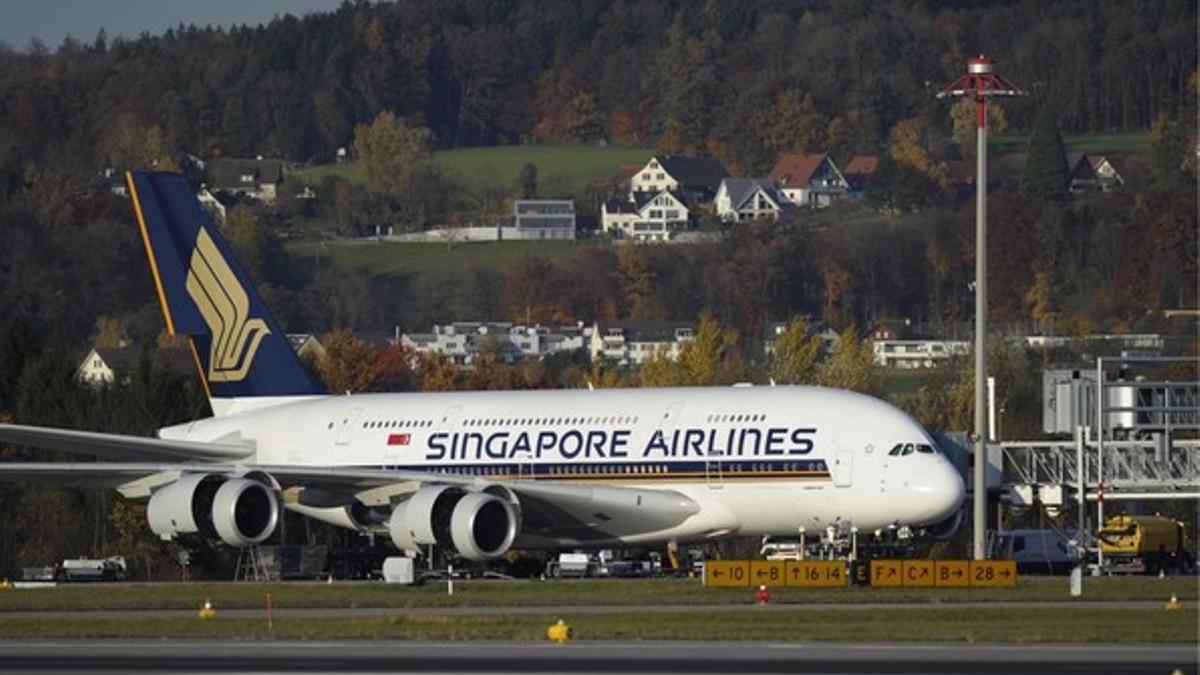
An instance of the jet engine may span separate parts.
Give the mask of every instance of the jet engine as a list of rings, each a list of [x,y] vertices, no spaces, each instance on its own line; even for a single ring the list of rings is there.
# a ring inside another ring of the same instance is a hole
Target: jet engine
[[[395,546],[402,550],[414,551],[425,545],[434,544],[451,547],[462,557],[475,561],[483,561],[500,557],[511,547],[520,530],[520,516],[513,500],[487,491],[476,492],[448,486],[431,486],[422,488],[394,508],[388,522],[389,534]]]
[[[231,546],[246,546],[260,543],[272,534],[277,524],[279,508],[276,493],[265,477],[235,477],[213,474],[188,474],[151,494],[147,510],[147,517],[152,531],[166,541],[180,534],[199,533],[204,536],[219,538]]]

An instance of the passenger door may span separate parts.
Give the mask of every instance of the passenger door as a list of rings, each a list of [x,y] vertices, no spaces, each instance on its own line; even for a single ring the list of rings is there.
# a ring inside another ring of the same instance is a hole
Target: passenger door
[[[835,487],[850,487],[852,484],[853,470],[853,462],[854,454],[852,450],[839,450],[835,457],[831,472]]]
[[[348,446],[351,442],[354,430],[358,424],[363,412],[362,408],[354,407],[344,411],[342,418],[338,421],[337,432],[335,439],[336,446]]]

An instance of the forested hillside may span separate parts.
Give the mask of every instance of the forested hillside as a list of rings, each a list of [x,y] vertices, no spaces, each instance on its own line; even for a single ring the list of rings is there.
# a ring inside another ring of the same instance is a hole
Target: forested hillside
[[[347,3],[334,13],[278,19],[267,26],[226,31],[190,26],[132,40],[69,41],[50,51],[39,45],[0,54],[0,164],[10,187],[22,160],[81,170],[189,152],[206,157],[268,155],[303,161],[325,161],[353,140],[354,129],[386,109],[430,128],[439,147],[558,141],[653,145],[665,150],[715,152],[736,172],[761,173],[780,151],[877,152],[898,120],[926,115],[949,121],[931,100],[932,90],[953,79],[974,52],[994,54],[1006,75],[1057,107],[1064,132],[1147,128],[1159,113],[1178,114],[1195,94],[1196,4],[1180,0],[1039,2],[766,1],[721,2],[619,1],[542,2],[417,0],[397,3]],[[1009,123],[1022,128],[1032,114],[1027,105],[1009,110]]]

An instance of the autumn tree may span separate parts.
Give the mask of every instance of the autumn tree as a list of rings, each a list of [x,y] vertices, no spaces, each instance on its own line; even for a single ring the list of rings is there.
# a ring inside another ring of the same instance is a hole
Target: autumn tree
[[[370,344],[350,330],[338,328],[322,340],[326,353],[325,359],[319,364],[319,375],[328,390],[339,393],[357,393],[371,391],[374,387],[376,372],[375,368],[376,354]]]
[[[417,389],[418,377],[414,364],[416,360],[416,353],[408,347],[402,344],[386,346],[378,351],[373,366],[373,373],[371,377],[371,386],[374,391],[390,392],[409,391]]]
[[[158,125],[143,125],[134,113],[126,112],[119,115],[113,124],[107,126],[105,134],[100,141],[99,152],[108,166],[120,171],[140,169],[168,169],[164,164],[169,158],[164,131]]]
[[[1055,289],[1052,282],[1050,273],[1043,269],[1038,269],[1035,273],[1033,282],[1024,297],[1030,318],[1037,322],[1039,330],[1044,334],[1053,332],[1054,321],[1058,314],[1054,296]]]
[[[420,384],[420,391],[452,391],[460,389],[461,371],[450,359],[439,352],[424,352],[418,357],[416,370]]]
[[[521,258],[509,267],[505,281],[505,293],[510,315],[515,321],[527,324],[550,321],[569,320],[562,310],[560,288],[556,282],[557,270],[551,261],[543,256],[527,256]]]
[[[841,332],[828,359],[817,370],[816,381],[818,385],[877,395],[881,392],[881,374],[874,361],[873,345],[871,341],[858,339],[855,328],[849,327]]]
[[[413,125],[386,110],[379,113],[369,125],[361,125],[355,129],[354,146],[363,168],[368,183],[374,190],[387,194],[396,194],[405,192],[415,169],[432,157],[433,134],[427,127]]]
[[[1169,116],[1165,113],[1160,113],[1155,119],[1150,131],[1150,183],[1152,190],[1165,191],[1182,186],[1187,182],[1185,167],[1188,160],[1190,135],[1182,122]]]
[[[682,386],[687,383],[685,372],[678,361],[664,348],[660,348],[649,357],[644,360],[638,370],[638,385],[642,387],[659,387]]]
[[[920,119],[915,117],[902,120],[893,127],[888,153],[893,159],[914,169],[944,190],[950,186],[949,173],[945,166],[936,160],[927,147],[923,139],[924,131]]]
[[[99,316],[96,321],[95,329],[90,339],[91,346],[97,348],[119,348],[128,346],[130,342],[129,334],[124,322],[113,316]]]
[[[252,207],[244,203],[239,203],[228,210],[221,229],[226,238],[235,251],[238,259],[254,281],[261,283],[275,278],[275,273],[281,265],[282,249],[279,241],[259,215]]]
[[[708,386],[733,383],[741,374],[740,356],[737,350],[738,336],[736,331],[723,328],[710,314],[701,316],[692,340],[685,342],[680,349],[678,361],[682,374],[683,383],[690,386]]]
[[[976,101],[970,97],[960,97],[950,108],[952,127],[952,135],[962,157],[973,162],[976,158],[977,142],[977,122]],[[1003,136],[1008,130],[1008,122],[1002,105],[994,100],[990,100],[986,108],[988,136]]]
[[[773,381],[780,384],[808,384],[813,382],[821,349],[821,337],[811,329],[804,316],[795,316],[787,325],[785,330],[776,338],[770,366],[770,374]]]

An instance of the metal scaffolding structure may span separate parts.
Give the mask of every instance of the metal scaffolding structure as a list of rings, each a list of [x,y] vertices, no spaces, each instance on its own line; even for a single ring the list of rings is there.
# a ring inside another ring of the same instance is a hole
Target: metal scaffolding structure
[[[1033,492],[1045,489],[1057,498],[1069,493],[1078,508],[1079,531],[1087,533],[1104,525],[1104,501],[1138,500],[1200,499],[1200,372],[1200,357],[1167,357],[1124,356],[1097,358],[1094,378],[1076,382],[1076,400],[1057,400],[1064,412],[1086,411],[1096,426],[1076,425],[1074,441],[1001,442],[1004,484]],[[1183,379],[1165,379],[1162,374],[1163,367],[1191,373]],[[1095,527],[1088,525],[1088,502],[1095,503]],[[1102,552],[1096,551],[1099,564],[1103,562]]]

